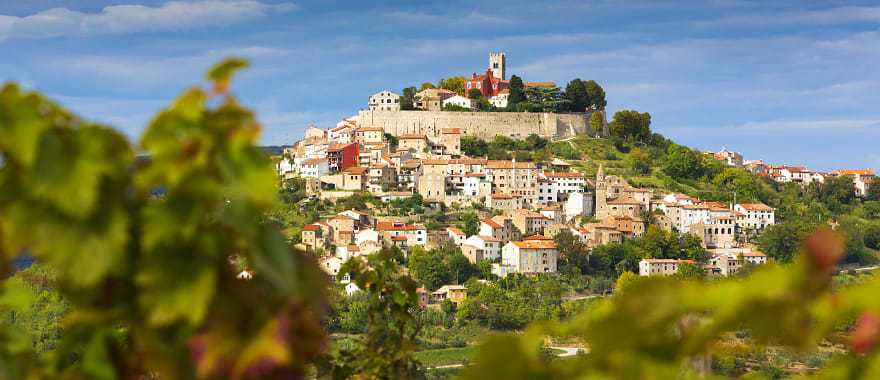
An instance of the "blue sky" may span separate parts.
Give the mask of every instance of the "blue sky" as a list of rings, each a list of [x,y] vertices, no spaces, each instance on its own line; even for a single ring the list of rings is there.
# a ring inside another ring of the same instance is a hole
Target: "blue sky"
[[[205,69],[222,57],[233,55],[250,57],[253,67],[239,77],[235,87],[243,102],[256,109],[265,126],[264,144],[290,144],[310,122],[326,127],[364,107],[370,93],[485,70],[489,51],[506,51],[509,71],[531,81],[555,81],[562,86],[571,78],[595,79],[607,89],[609,110],[635,109],[652,113],[654,130],[694,148],[719,150],[722,146],[743,152],[747,159],[764,159],[775,163],[804,164],[821,171],[843,167],[880,169],[880,2],[715,0],[703,2],[665,1],[396,1],[342,1],[218,0],[214,1],[0,0],[0,81],[13,80],[46,93],[83,116],[116,126],[135,138],[151,116],[185,87],[200,82]]]

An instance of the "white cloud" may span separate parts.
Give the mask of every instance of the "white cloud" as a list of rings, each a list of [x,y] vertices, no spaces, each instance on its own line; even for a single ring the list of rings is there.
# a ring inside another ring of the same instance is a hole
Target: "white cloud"
[[[880,118],[867,118],[865,119],[835,119],[813,120],[776,120],[757,122],[749,122],[737,125],[731,126],[731,128],[750,130],[777,131],[794,130],[829,130],[880,128]]]
[[[182,30],[230,24],[262,18],[271,13],[295,11],[296,5],[291,3],[269,4],[254,0],[198,0],[196,1],[169,1],[157,7],[138,5],[119,5],[107,6],[97,13],[85,13],[63,8],[55,8],[22,17],[0,15],[0,39],[17,37],[22,38],[46,38],[71,35],[80,36],[111,34],[122,34],[147,31]]]
[[[762,13],[746,13],[709,20],[697,21],[691,24],[698,27],[712,28],[727,27],[745,27],[802,24],[817,25],[837,25],[841,24],[865,22],[871,23],[880,21],[880,6],[859,7],[855,6],[840,7],[816,10]]]

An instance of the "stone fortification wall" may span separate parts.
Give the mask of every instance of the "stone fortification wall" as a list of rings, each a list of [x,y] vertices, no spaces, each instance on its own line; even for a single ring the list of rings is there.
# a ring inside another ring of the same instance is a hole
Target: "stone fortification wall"
[[[560,138],[589,133],[589,114],[522,113],[502,112],[463,112],[441,111],[375,111],[363,110],[358,113],[358,126],[363,127],[380,127],[392,135],[411,134],[423,134],[429,136],[437,136],[444,128],[461,128],[463,136],[470,136],[489,139],[499,135],[522,139],[533,133],[546,138]]]

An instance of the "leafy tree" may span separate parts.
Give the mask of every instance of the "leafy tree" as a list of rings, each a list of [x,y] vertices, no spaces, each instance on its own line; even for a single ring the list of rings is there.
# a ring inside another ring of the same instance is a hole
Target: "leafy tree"
[[[735,191],[739,201],[759,201],[761,189],[759,179],[753,175],[742,169],[734,168],[726,168],[713,178],[713,184],[727,191]]]
[[[678,266],[678,270],[675,276],[680,279],[687,280],[701,280],[705,278],[706,272],[701,266],[687,263],[683,263]]]
[[[559,267],[570,266],[578,269],[578,273],[583,273],[589,270],[589,248],[568,230],[563,230],[554,237],[555,242],[559,253]]]
[[[863,209],[864,216],[869,219],[880,219],[880,201],[868,201],[863,203],[862,207]]]
[[[815,197],[826,205],[830,209],[834,211],[841,211],[843,206],[852,204],[856,199],[854,182],[851,177],[845,176],[829,177],[822,184],[815,183],[809,188]]]
[[[593,80],[589,80],[584,82],[584,86],[586,91],[588,102],[587,107],[596,110],[604,110],[607,104],[605,91],[598,83]]]
[[[609,126],[612,136],[625,140],[632,141],[640,141],[645,142],[650,138],[651,134],[650,128],[651,120],[650,114],[646,112],[642,113],[632,110],[623,110],[615,113],[612,121]]]
[[[599,111],[591,113],[589,122],[591,130],[598,135],[603,134],[605,127],[604,122],[605,124],[604,116],[603,112],[597,112]]]
[[[512,75],[509,84],[509,93],[507,109],[509,111],[517,111],[519,104],[526,101],[525,91],[525,87],[520,77],[516,75]]]
[[[279,188],[279,195],[282,202],[289,205],[296,204],[307,197],[306,190],[306,179],[299,177],[294,177],[284,181],[284,185]]]
[[[483,98],[483,94],[482,93],[479,89],[473,88],[467,93],[467,97],[471,99],[476,99],[478,100]]]
[[[880,201],[880,180],[875,179],[871,182],[866,191],[865,199],[871,201]]]
[[[459,95],[463,96],[465,95],[466,79],[461,76],[453,76],[445,79],[441,79],[438,84],[439,88],[440,88],[452,91]]]
[[[636,284],[639,280],[639,276],[632,272],[626,271],[621,274],[618,278],[615,283],[614,290],[616,294],[624,294]]]
[[[799,250],[799,243],[806,234],[807,227],[793,222],[786,222],[767,227],[764,231],[758,238],[758,245],[759,249],[773,259],[780,262],[791,262]]]
[[[635,173],[644,175],[651,173],[652,160],[649,154],[639,148],[633,148],[630,152],[630,156],[632,168]]]
[[[463,214],[461,218],[462,222],[462,231],[465,235],[470,236],[477,235],[480,225],[479,217],[473,212],[469,212],[464,214]]]
[[[427,82],[425,82],[420,85],[419,91],[422,91],[428,89],[432,89],[436,88],[433,83]]]
[[[359,377],[373,379],[403,379],[424,377],[424,369],[414,357],[416,338],[419,332],[419,326],[412,312],[419,307],[415,281],[402,274],[395,259],[384,251],[369,256],[366,262],[361,257],[351,258],[339,271],[351,274],[354,282],[367,296],[367,334],[353,347],[344,349],[318,368],[332,378],[346,378]]]
[[[26,332],[30,342],[29,347],[36,353],[41,354],[54,350],[57,346],[62,337],[63,328],[62,321],[67,316],[69,309],[69,302],[58,292],[55,272],[45,265],[35,264],[30,267],[17,273],[5,282],[7,294],[20,294],[26,302],[16,305],[7,305],[0,313],[0,321],[21,331]]]
[[[415,87],[407,87],[402,90],[402,95],[400,101],[400,106],[401,110],[415,110],[415,96],[419,89]]]
[[[876,250],[880,250],[880,223],[875,222],[869,225],[864,231],[864,244],[869,248]]]
[[[546,86],[531,86],[525,88],[526,102],[518,104],[518,111],[535,112],[560,112],[567,111],[571,107],[568,99],[564,98],[562,93],[559,88],[554,86],[550,87]]]
[[[466,136],[461,138],[461,148],[463,153],[468,156],[473,157],[485,157],[488,152],[488,143],[484,140],[474,137]]]
[[[705,168],[699,153],[683,146],[677,145],[671,145],[668,150],[663,169],[666,174],[674,178],[681,179],[695,179],[701,177],[704,173]]]
[[[587,108],[590,102],[584,83],[581,79],[575,78],[569,82],[566,86],[564,95],[566,99],[568,99],[570,106],[570,111],[577,112],[584,112]]]

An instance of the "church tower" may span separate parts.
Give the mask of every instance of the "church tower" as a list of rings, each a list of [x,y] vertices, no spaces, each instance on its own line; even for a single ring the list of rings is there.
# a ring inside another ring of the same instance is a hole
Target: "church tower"
[[[494,77],[501,80],[506,80],[506,56],[504,52],[494,52],[489,54],[489,69],[492,70]]]
[[[595,185],[595,196],[596,198],[594,203],[596,208],[594,215],[596,215],[598,219],[602,219],[606,215],[607,201],[607,186],[605,182],[605,178],[603,165],[601,163],[597,171]]]

